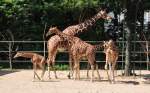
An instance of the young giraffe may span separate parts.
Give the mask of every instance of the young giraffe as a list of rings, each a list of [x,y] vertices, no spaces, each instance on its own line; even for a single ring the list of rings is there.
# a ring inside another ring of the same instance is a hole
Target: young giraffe
[[[104,52],[106,56],[105,70],[107,71],[108,80],[112,83],[116,82],[115,81],[114,71],[115,69],[116,63],[118,59],[119,53],[118,49],[113,40],[108,40],[110,41],[104,42],[103,47],[104,45]],[[109,74],[108,71],[108,65],[109,67]]]
[[[74,35],[81,32],[85,31],[94,24],[95,24],[96,21],[101,18],[106,19],[111,19],[111,17],[107,15],[106,11],[104,10],[100,10],[95,16],[90,19],[85,21],[85,22],[75,25],[67,27],[63,32],[64,33],[68,35]],[[51,65],[53,66],[55,62],[54,63],[56,55],[58,47],[59,48],[68,49],[68,47],[69,47],[67,42],[65,42],[62,40],[61,39],[58,35],[55,35],[53,36],[49,39],[47,44],[48,52],[48,58],[47,63],[48,61],[48,68],[49,78],[50,76],[50,72],[49,68],[50,70],[50,65]],[[46,35],[47,36],[49,36],[51,33],[49,30]],[[55,74],[55,77],[57,77],[56,73],[54,70]],[[70,61],[72,60],[70,59],[69,59]],[[69,58],[71,58],[70,56]],[[51,63],[53,64],[50,64]]]
[[[38,54],[29,52],[17,52],[17,54],[13,57],[15,58],[20,57],[31,58],[31,62],[33,63],[34,77],[34,80],[36,75],[39,80],[43,80],[43,78],[45,71],[45,65],[46,61],[44,57]],[[36,71],[38,66],[40,69],[41,67],[42,71],[41,77],[39,77]]]
[[[56,28],[58,27],[52,27],[54,28],[50,28],[49,31],[51,31],[51,32],[56,34],[60,36],[60,39],[61,37],[64,41],[68,41],[70,53],[72,56],[72,57],[74,64],[74,68],[76,73],[75,74],[75,79],[80,79],[80,67],[79,63],[80,64],[79,62],[82,57],[86,57],[88,59],[88,63],[91,65],[92,73],[91,81],[93,81],[94,73],[94,69],[96,68],[97,73],[99,80],[100,78],[100,76],[98,71],[98,67],[96,63],[95,56],[96,50],[101,47],[103,46],[101,44],[97,45],[92,45],[85,42],[80,39],[80,38],[65,34],[66,33],[62,33],[59,29]]]

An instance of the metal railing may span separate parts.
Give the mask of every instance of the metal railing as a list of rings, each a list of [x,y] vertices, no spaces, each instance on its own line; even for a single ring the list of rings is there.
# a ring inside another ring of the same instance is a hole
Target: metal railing
[[[13,46],[17,46],[21,45],[22,47],[18,50],[21,51],[29,51],[39,53],[45,56],[46,58],[47,50],[46,45],[47,41],[0,41],[0,45],[4,47],[0,47],[0,54],[1,54],[2,53],[7,54],[8,58],[7,56],[3,61],[3,57],[0,55],[0,63],[1,62],[9,62],[10,67],[12,70],[12,61],[15,62],[30,62],[28,61],[16,60],[12,60],[12,53],[16,52],[13,50]],[[150,45],[149,41],[133,41],[131,42],[135,49],[132,49],[131,54],[132,58],[131,62],[136,63],[146,63],[147,65],[147,70],[149,70],[149,66],[150,62],[149,58],[150,56],[149,57],[150,52],[149,47],[150,49]],[[119,58],[117,62],[122,63],[122,66],[124,66],[125,60],[125,51],[126,41],[117,41],[117,44],[119,48]],[[103,41],[86,41],[86,42],[94,44],[92,43],[100,43]],[[105,57],[104,57],[99,60],[96,61],[98,62],[105,62]],[[67,60],[56,60],[56,62],[68,62],[68,58]],[[103,51],[104,50],[101,50],[96,52],[99,54],[104,54]],[[62,53],[66,53],[69,51],[65,51]],[[85,61],[80,61],[83,62],[87,62]],[[135,59],[138,58],[138,60]]]

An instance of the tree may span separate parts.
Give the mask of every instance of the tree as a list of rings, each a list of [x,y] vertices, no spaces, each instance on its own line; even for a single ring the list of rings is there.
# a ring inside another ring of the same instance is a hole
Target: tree
[[[126,21],[127,30],[126,33],[126,48],[125,55],[126,53],[125,62],[125,76],[129,76],[131,73],[131,63],[130,65],[131,61],[131,56],[132,58],[131,52],[132,48],[131,47],[131,41],[133,40],[132,36],[135,37],[136,35],[132,33],[136,33],[136,23],[137,21],[141,22],[142,25],[143,23],[143,17],[144,13],[143,10],[141,11],[139,7],[140,4],[141,8],[142,10],[143,1],[144,0],[126,0],[126,9],[127,9],[125,21]],[[138,15],[139,13],[139,17]]]

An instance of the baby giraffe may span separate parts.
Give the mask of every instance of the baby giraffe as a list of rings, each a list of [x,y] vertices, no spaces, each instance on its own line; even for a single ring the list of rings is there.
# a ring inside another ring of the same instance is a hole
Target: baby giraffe
[[[34,80],[36,75],[39,80],[43,80],[43,78],[45,71],[45,67],[46,61],[44,57],[38,54],[29,52],[17,52],[17,53],[14,57],[14,58],[21,57],[30,58],[32,63],[33,63],[34,76]],[[41,77],[40,78],[36,71],[38,67],[43,70],[42,71]]]
[[[110,82],[113,83],[115,82],[115,79],[114,72],[116,64],[119,54],[119,53],[118,49],[113,40],[109,40],[109,41],[104,42],[103,46],[104,48],[104,52],[106,56],[105,70],[107,71],[107,75]],[[109,67],[109,73],[111,74],[108,74],[108,65]]]
[[[80,61],[82,57],[86,57],[88,61],[88,62],[90,65],[92,70],[92,74],[91,81],[93,81],[94,73],[94,69],[96,68],[97,73],[99,80],[100,78],[100,76],[98,71],[98,67],[96,63],[95,56],[95,55],[97,48],[100,48],[98,47],[102,45],[92,45],[85,42],[80,39],[80,38],[69,35],[65,35],[67,34],[61,32],[57,27],[52,27],[54,28],[50,28],[49,31],[51,31],[51,32],[56,34],[62,39],[65,41],[68,41],[69,45],[69,51],[72,57],[72,59],[74,63],[74,68],[72,69],[75,69],[75,79],[80,79],[80,67],[79,63],[80,65],[79,61]]]

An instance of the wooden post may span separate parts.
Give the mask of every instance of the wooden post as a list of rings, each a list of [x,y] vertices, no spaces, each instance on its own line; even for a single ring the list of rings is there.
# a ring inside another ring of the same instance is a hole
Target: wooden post
[[[9,42],[9,66],[11,71],[12,69],[12,56],[11,52],[12,52],[11,46],[12,46],[11,42]]]

